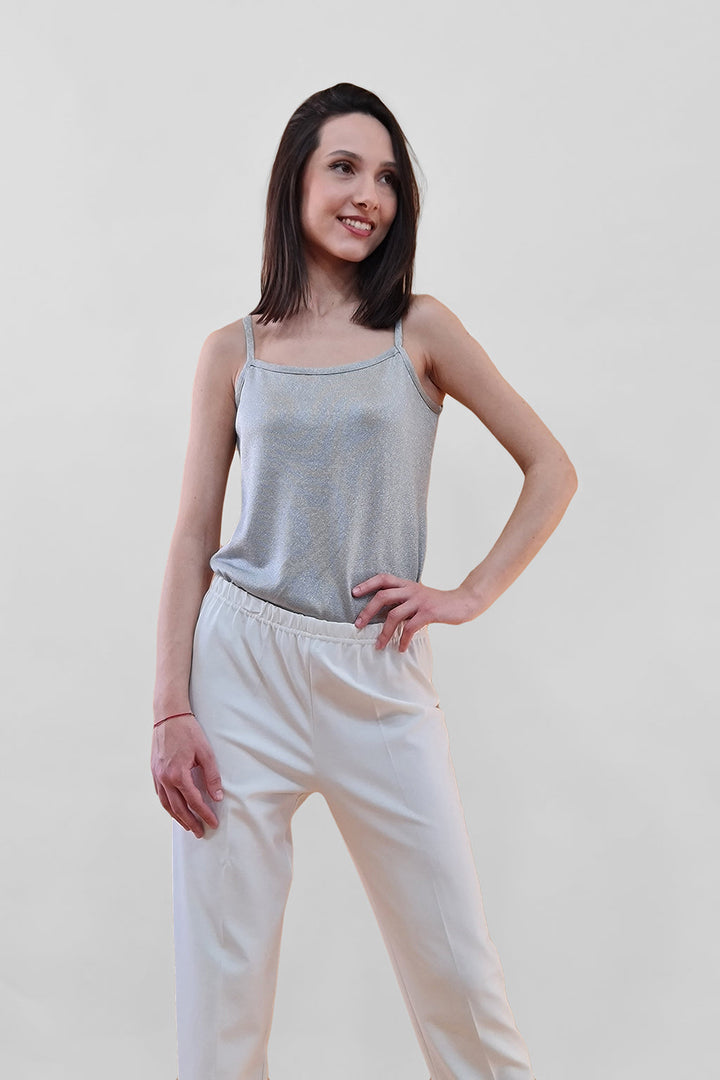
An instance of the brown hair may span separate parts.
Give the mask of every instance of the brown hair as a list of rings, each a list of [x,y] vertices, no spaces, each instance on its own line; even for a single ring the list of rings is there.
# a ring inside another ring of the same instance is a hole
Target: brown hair
[[[394,115],[374,93],[351,83],[344,82],[314,93],[295,110],[283,132],[271,171],[267,193],[260,301],[250,314],[260,315],[260,323],[278,321],[297,312],[309,300],[307,273],[303,250],[301,227],[302,176],[309,157],[319,145],[320,127],[331,117],[358,112],[373,116],[388,129],[397,166],[397,211],[387,236],[357,267],[357,285],[361,300],[352,317],[353,322],[378,329],[392,326],[408,310],[412,289],[417,231],[421,208],[421,198],[410,157],[417,160]]]

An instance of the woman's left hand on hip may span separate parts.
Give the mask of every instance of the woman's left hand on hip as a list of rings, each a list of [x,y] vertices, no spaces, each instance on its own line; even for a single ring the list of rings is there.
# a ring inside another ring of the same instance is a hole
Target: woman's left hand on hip
[[[399,651],[406,651],[414,634],[431,622],[458,624],[471,620],[477,614],[467,593],[461,588],[446,590],[431,588],[423,583],[401,578],[391,574],[381,573],[371,577],[353,587],[352,595],[357,598],[369,592],[376,593],[361,611],[354,624],[359,627],[365,626],[383,607],[391,606],[376,642],[376,648],[384,648],[392,637],[398,625],[404,621],[404,628],[398,645]]]

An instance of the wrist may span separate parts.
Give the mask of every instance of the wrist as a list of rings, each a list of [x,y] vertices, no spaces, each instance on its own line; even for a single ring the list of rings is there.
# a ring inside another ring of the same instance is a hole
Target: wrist
[[[469,575],[458,587],[456,591],[462,598],[468,612],[467,622],[474,619],[489,608],[494,599],[486,585],[476,577]]]
[[[175,713],[158,717],[154,721],[153,727],[156,728],[167,721],[174,720],[178,720],[186,717],[194,719],[196,715],[191,711],[183,711],[181,712]]]
[[[155,699],[153,703],[153,715],[156,722],[173,714],[188,712],[193,711],[187,697],[169,697]]]

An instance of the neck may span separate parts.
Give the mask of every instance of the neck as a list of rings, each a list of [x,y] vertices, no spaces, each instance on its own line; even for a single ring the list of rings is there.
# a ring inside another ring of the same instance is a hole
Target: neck
[[[356,287],[356,264],[336,259],[320,259],[306,252],[306,260],[309,289],[309,300],[306,312],[310,319],[321,318],[334,314],[351,313],[357,305],[359,300]]]

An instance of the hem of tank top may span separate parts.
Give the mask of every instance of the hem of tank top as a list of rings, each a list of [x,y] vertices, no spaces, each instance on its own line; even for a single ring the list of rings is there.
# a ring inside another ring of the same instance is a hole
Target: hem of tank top
[[[421,383],[416,370],[404,346],[397,345],[375,357],[347,364],[321,367],[304,367],[266,362],[254,356],[243,365],[237,377],[235,385],[235,403],[239,406],[239,395],[247,368],[253,366],[293,374],[317,374],[336,373],[371,366],[387,359],[396,353],[400,355],[416,389],[424,402],[432,412],[438,415],[443,411],[443,405],[436,402],[428,395]]]

